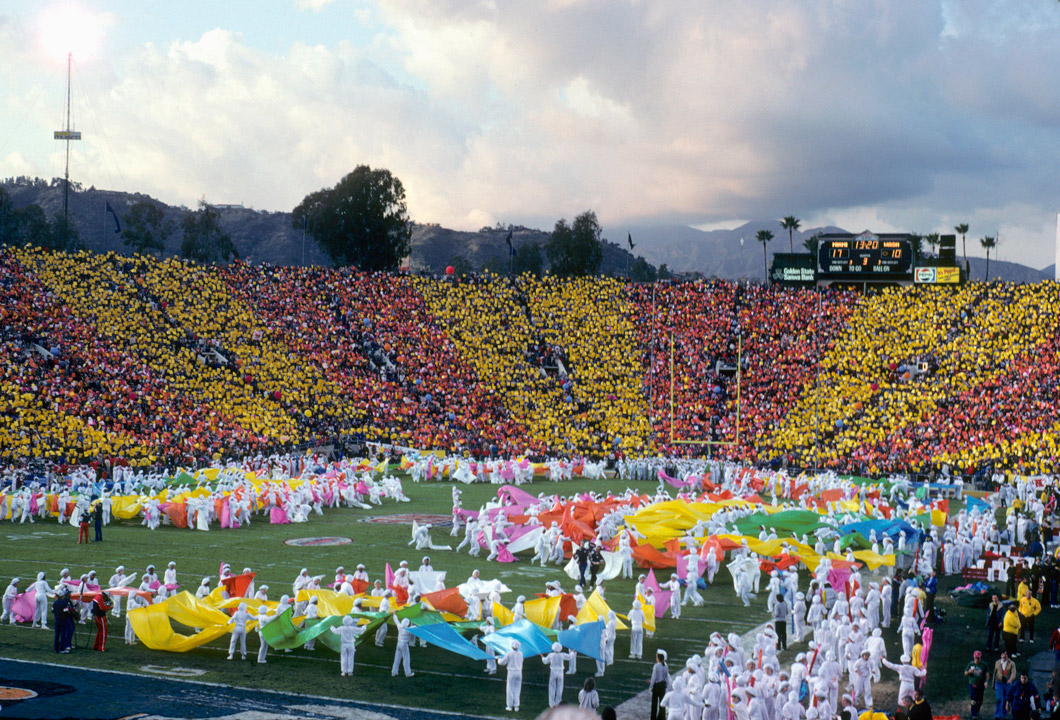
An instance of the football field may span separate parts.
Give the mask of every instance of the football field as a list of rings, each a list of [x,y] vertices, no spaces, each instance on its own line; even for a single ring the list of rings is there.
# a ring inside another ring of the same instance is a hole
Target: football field
[[[301,717],[331,717],[309,709],[328,699],[338,703],[335,717],[440,717],[446,715],[533,718],[547,707],[548,670],[537,656],[525,660],[521,712],[504,712],[504,667],[492,676],[484,673],[484,664],[434,647],[411,649],[414,677],[390,676],[397,631],[391,628],[382,649],[368,641],[358,647],[354,677],[340,677],[338,656],[318,642],[315,651],[270,652],[266,666],[252,661],[258,646],[257,633],[248,633],[249,661],[226,661],[228,636],[186,653],[169,653],[123,643],[124,617],[110,622],[108,652],[91,651],[91,626],[78,625],[76,651],[64,656],[52,652],[52,632],[10,625],[0,626],[0,657],[14,661],[0,665],[0,686],[24,687],[17,680],[40,675],[81,690],[62,700],[21,700],[17,717],[70,717],[69,703],[76,702],[82,717],[170,716],[157,694],[170,698],[178,716],[220,717],[250,711]],[[203,532],[164,526],[152,532],[135,521],[118,521],[104,529],[104,542],[78,546],[76,528],[53,521],[0,525],[0,576],[4,583],[17,574],[26,585],[42,569],[53,584],[64,567],[76,577],[94,568],[104,584],[119,563],[139,574],[151,563],[161,571],[174,560],[182,588],[193,592],[205,576],[216,584],[220,563],[229,563],[236,573],[248,566],[257,572],[256,585],[268,584],[270,601],[291,593],[291,585],[303,566],[329,584],[340,565],[348,572],[364,562],[372,580],[382,578],[386,562],[418,567],[424,553],[409,547],[412,521],[438,523],[430,533],[435,545],[457,544],[461,538],[448,536],[453,484],[445,482],[415,484],[404,482],[411,503],[387,502],[371,509],[328,509],[305,524],[271,525],[258,515],[248,528]],[[660,618],[654,638],[645,638],[644,660],[628,660],[629,634],[620,630],[615,648],[615,662],[597,682],[602,705],[619,706],[646,689],[655,649],[667,649],[672,673],[692,654],[702,652],[712,631],[750,635],[767,619],[764,594],[745,609],[734,594],[730,574],[723,567],[704,595],[706,603],[702,608],[684,607],[682,619]],[[967,611],[946,598],[943,591],[962,582],[954,577],[940,584],[939,605],[949,610],[949,621],[937,629],[929,691],[935,710],[961,711],[965,691],[961,671],[982,637],[980,611]],[[567,592],[575,585],[557,566],[532,565],[524,552],[517,563],[503,564],[444,550],[429,551],[434,567],[447,572],[447,587],[464,582],[476,568],[484,579],[499,578],[512,590],[501,599],[509,608],[520,593],[531,599],[550,580],[559,580]],[[557,483],[540,479],[524,488],[534,494],[634,489],[653,493],[655,484],[585,479]],[[606,582],[607,602],[618,613],[629,612],[635,581],[617,579]],[[577,703],[577,692],[596,669],[592,659],[580,656],[576,674],[565,676],[564,700]],[[464,508],[476,509],[496,494],[498,485],[461,485]],[[876,694],[891,709],[896,686],[893,673],[886,672]],[[321,537],[349,538],[343,545],[288,544],[284,541]],[[885,634],[892,659],[899,654],[894,626]],[[1055,627],[1055,610],[1044,612],[1042,627]],[[780,660],[789,664],[799,647],[793,646]],[[64,668],[99,669],[107,673],[78,673]],[[177,632],[191,634],[193,630],[175,625]]]
[[[27,582],[43,569],[53,585],[63,567],[76,577],[94,568],[104,584],[119,563],[137,574],[153,563],[160,574],[170,560],[176,562],[181,587],[193,592],[205,576],[216,584],[220,563],[228,562],[236,573],[249,566],[257,573],[256,584],[268,584],[270,601],[291,593],[291,585],[303,566],[330,584],[338,565],[350,572],[364,562],[372,579],[382,579],[386,562],[395,567],[403,559],[415,570],[425,553],[409,547],[412,520],[444,522],[430,533],[435,545],[456,544],[462,539],[448,536],[453,484],[404,482],[410,503],[387,502],[371,509],[328,509],[305,524],[271,525],[260,515],[246,528],[205,532],[163,526],[152,532],[135,521],[117,521],[104,529],[104,542],[78,546],[76,528],[51,521],[0,525],[0,570],[5,581],[16,574]],[[469,714],[516,716],[504,711],[504,667],[491,677],[484,672],[484,664],[432,647],[412,647],[413,678],[390,677],[396,633],[391,627],[383,649],[368,641],[358,647],[354,677],[340,678],[338,656],[318,643],[314,651],[270,652],[267,665],[227,660],[227,636],[188,653],[169,653],[123,644],[124,618],[111,620],[107,653],[80,650],[61,656],[51,652],[52,632],[4,625],[0,630],[0,653],[3,657],[161,676],[168,672],[181,677],[233,687],[266,689]],[[748,610],[738,606],[728,574],[723,570],[705,594],[707,604],[701,608],[686,608],[680,621],[662,618],[654,638],[645,638],[644,661],[628,660],[628,632],[619,632],[614,663],[597,682],[602,704],[618,705],[646,688],[655,648],[665,648],[675,662],[702,651],[711,632],[747,634],[767,618],[763,598]],[[558,566],[530,565],[528,552],[517,563],[502,564],[449,551],[430,551],[433,566],[448,573],[447,587],[462,583],[478,568],[483,579],[499,578],[512,590],[501,599],[509,608],[520,593],[531,599],[550,580],[560,580],[566,592],[575,585]],[[533,717],[547,706],[548,668],[536,657],[526,660],[520,717]],[[524,488],[535,494],[634,489],[640,492],[654,491],[655,483],[579,480],[555,483],[540,479]],[[607,582],[607,600],[617,613],[629,612],[635,581],[618,579]],[[566,676],[564,699],[576,702],[578,690],[596,668],[591,658],[579,657],[577,674]],[[474,509],[496,495],[498,485],[461,485],[464,507]],[[287,545],[284,540],[339,536],[353,541],[343,545]],[[89,625],[78,625],[79,645],[91,644]],[[257,634],[252,632],[247,639],[252,654],[257,648]],[[176,626],[176,631],[190,634],[192,630]]]

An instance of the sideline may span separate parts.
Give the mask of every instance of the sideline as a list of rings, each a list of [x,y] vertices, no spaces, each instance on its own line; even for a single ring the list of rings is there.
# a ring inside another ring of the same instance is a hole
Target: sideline
[[[338,717],[350,717],[349,710],[374,711],[396,711],[398,717],[409,719],[423,718],[428,719],[455,717],[467,717],[482,720],[505,720],[499,716],[471,715],[466,713],[405,706],[394,704],[335,698],[321,695],[259,688],[246,688],[218,683],[115,670],[91,668],[40,661],[3,658],[0,662],[0,672],[8,683],[18,685],[21,680],[10,678],[5,666],[9,664],[58,670],[63,682],[77,688],[77,674],[82,673],[94,680],[93,675],[131,677],[153,685],[211,689],[210,705],[219,711],[224,709],[226,696],[234,705],[244,700],[237,695],[266,695],[276,699],[268,703],[270,712],[284,712],[292,716],[315,717],[320,715],[299,715],[298,705],[308,700],[334,707]],[[85,696],[76,691],[63,696],[78,704],[78,711],[72,714],[69,709],[58,709],[54,714],[35,712],[27,714],[33,717],[110,717],[99,713],[98,703],[84,705]],[[162,699],[157,692],[151,699],[133,698],[123,704],[142,704],[150,715],[164,717],[166,709],[175,710],[172,696]],[[22,705],[20,710],[31,711],[36,703],[32,700]],[[201,695],[189,698],[191,705],[201,702]],[[8,706],[2,711],[6,717],[15,709]],[[220,717],[222,713],[216,712],[202,717]],[[129,713],[113,712],[114,717],[125,716]],[[37,679],[41,673],[34,673],[30,679]],[[22,716],[21,712],[15,711],[12,716]],[[259,699],[255,705],[264,705]]]
[[[433,675],[448,677],[460,677],[482,682],[498,683],[503,686],[506,681],[504,674],[494,676],[425,669],[416,669],[416,674]],[[128,671],[122,671],[90,668],[82,666],[21,659],[19,660],[0,657],[0,661],[32,663],[53,667],[72,668],[114,673],[146,678],[156,678],[162,676],[157,673],[135,673]],[[322,657],[316,654],[297,650],[286,657],[295,659],[321,663],[327,663],[338,666],[341,661],[337,658]],[[124,642],[124,632],[117,629],[112,619],[111,627],[107,634],[108,639],[115,645]],[[392,666],[388,663],[375,663],[364,660],[356,662],[358,666],[387,670]],[[226,648],[204,645],[197,649],[221,655],[227,654]],[[522,687],[547,687],[549,683],[524,679]],[[79,623],[76,633],[86,632],[89,639],[94,635],[94,630],[86,625],[82,627]],[[641,665],[643,661],[620,658],[615,658],[616,663]],[[23,624],[8,627],[26,631],[37,631],[40,629]],[[222,685],[220,687],[234,687],[244,690],[258,690],[254,687]],[[699,640],[682,640],[681,642],[693,642],[699,644]],[[262,690],[266,692],[275,692],[283,694],[287,691],[276,691]],[[197,681],[202,684],[211,684],[207,681]],[[403,708],[407,706],[394,705],[395,708]],[[48,633],[52,632],[53,627],[49,626]],[[318,697],[311,694],[305,697]],[[448,712],[457,715],[465,714]],[[620,687],[629,687],[627,684]],[[439,713],[447,712],[438,710]]]

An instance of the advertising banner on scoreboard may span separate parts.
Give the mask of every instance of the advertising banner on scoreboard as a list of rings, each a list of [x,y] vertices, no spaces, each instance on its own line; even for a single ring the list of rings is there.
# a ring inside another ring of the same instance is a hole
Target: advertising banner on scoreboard
[[[776,253],[773,257],[773,261],[770,271],[770,278],[773,283],[788,285],[811,285],[817,280],[812,255],[805,253]]]
[[[914,278],[914,282],[918,284],[957,284],[960,280],[960,269],[957,267],[919,267],[915,269]]]

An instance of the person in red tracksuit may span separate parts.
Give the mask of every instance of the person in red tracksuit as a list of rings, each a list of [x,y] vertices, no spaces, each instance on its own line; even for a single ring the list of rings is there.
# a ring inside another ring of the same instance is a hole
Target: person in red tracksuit
[[[101,652],[105,651],[107,632],[108,627],[107,614],[113,608],[109,595],[105,592],[101,592],[96,595],[92,602],[92,613],[94,618],[97,631],[93,649]]]

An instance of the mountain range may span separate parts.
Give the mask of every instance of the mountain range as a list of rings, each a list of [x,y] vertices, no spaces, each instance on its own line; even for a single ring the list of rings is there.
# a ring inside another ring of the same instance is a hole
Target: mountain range
[[[763,274],[762,245],[756,239],[758,230],[770,230],[774,236],[767,246],[768,265],[772,263],[773,253],[789,253],[788,231],[782,228],[778,219],[747,222],[735,228],[705,231],[683,225],[660,225],[633,227],[628,229],[605,228],[605,235],[625,236],[628,232],[647,261],[656,265],[664,263],[675,273],[697,271],[708,277],[714,276],[732,279],[762,280]],[[1010,282],[1034,282],[1054,279],[1054,265],[1040,270],[1013,262],[998,261],[991,257],[989,270],[991,279],[999,278]],[[866,228],[839,228],[832,225],[793,231],[791,244],[796,252],[805,252],[803,242],[813,235],[835,232],[863,232]],[[984,279],[986,271],[986,258],[968,256],[971,278]],[[962,259],[960,238],[957,237],[958,258]],[[974,240],[968,238],[969,248]]]
[[[641,225],[603,228],[604,244],[603,274],[623,275],[638,256],[657,267],[665,265],[671,273],[698,273],[708,278],[761,280],[763,276],[763,248],[756,238],[758,230],[770,230],[775,237],[766,246],[768,264],[775,252],[789,253],[788,233],[777,220],[751,221],[734,228],[705,231],[682,225]],[[413,227],[409,266],[412,271],[443,272],[448,265],[504,271],[509,259],[505,239],[509,230],[517,253],[534,242],[543,246],[550,236],[547,230],[501,225],[476,231],[458,231],[431,224],[416,223]],[[303,236],[302,230],[291,227],[291,212],[261,211],[233,205],[216,205],[223,225],[243,259],[280,265],[328,265],[328,259],[312,239]],[[134,202],[150,198],[142,194],[74,187],[70,191],[69,213],[87,247],[97,252],[129,252],[106,209],[108,202],[120,220]],[[16,209],[32,204],[39,204],[49,217],[62,211],[63,193],[62,180],[4,179],[3,185]],[[1040,270],[1016,263],[990,260],[990,277],[1017,282],[1034,282],[1053,278],[1053,266]],[[841,228],[829,226],[802,229],[792,233],[791,244],[796,252],[804,252],[803,241],[816,233],[847,232]],[[189,208],[156,202],[179,228],[180,218]],[[986,269],[985,258],[969,257],[971,278],[984,278]],[[168,241],[165,254],[172,257],[180,250],[180,229]],[[635,243],[632,254],[628,249],[627,237]]]

